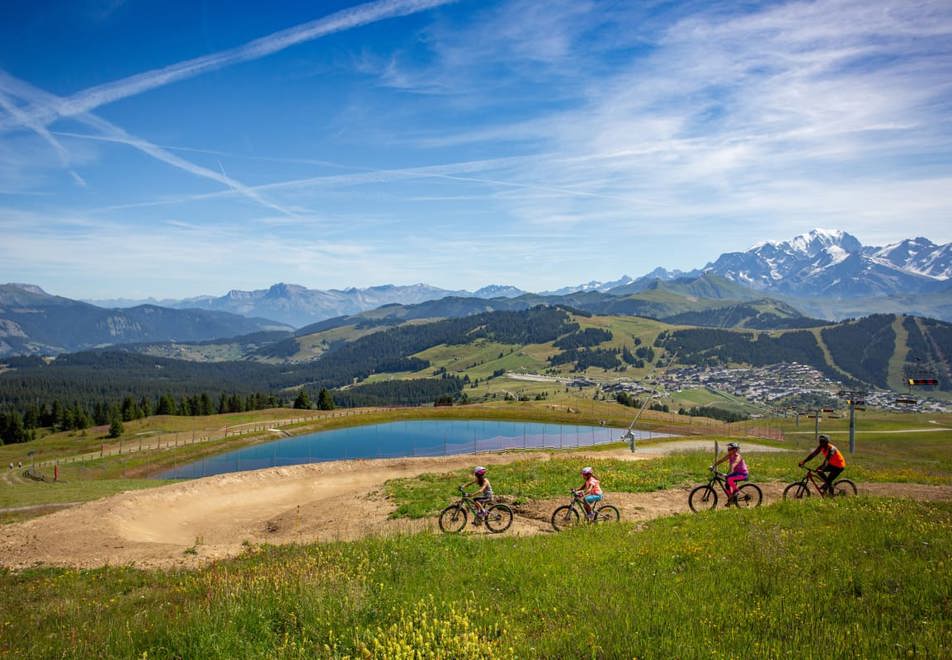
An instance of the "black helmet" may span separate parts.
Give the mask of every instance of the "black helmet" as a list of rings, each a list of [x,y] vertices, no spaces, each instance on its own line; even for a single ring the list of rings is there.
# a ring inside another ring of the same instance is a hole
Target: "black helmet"
[[[822,434],[818,436],[818,440],[819,444],[828,444],[830,440],[830,439],[827,435],[823,434]]]
[[[739,450],[739,445],[735,442],[729,442],[727,445],[727,449],[732,449]]]

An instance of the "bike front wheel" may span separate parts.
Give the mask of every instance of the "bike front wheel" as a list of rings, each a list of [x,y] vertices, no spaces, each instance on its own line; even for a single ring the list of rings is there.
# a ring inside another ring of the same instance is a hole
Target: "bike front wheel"
[[[837,480],[833,485],[833,491],[834,497],[840,497],[857,496],[857,487],[851,480],[845,479]]]
[[[611,522],[618,522],[620,519],[620,512],[615,506],[609,505],[604,505],[595,510],[595,515],[594,522],[600,522],[604,523]]]
[[[489,508],[484,521],[487,528],[491,532],[496,533],[500,533],[509,528],[513,521],[513,513],[510,507],[504,504],[498,504]]]
[[[439,516],[439,526],[442,531],[446,533],[458,533],[465,527],[467,520],[467,512],[464,507],[457,505],[451,505],[444,509]]]
[[[763,495],[761,490],[756,484],[743,484],[738,490],[735,499],[735,505],[739,508],[753,508],[758,507],[762,504]]]
[[[694,512],[698,512],[706,510],[711,510],[715,508],[717,504],[717,492],[709,485],[703,485],[697,487],[691,491],[688,502],[690,509]]]
[[[564,505],[557,508],[552,515],[551,520],[551,524],[556,531],[561,531],[578,525],[580,521],[580,517],[578,511],[573,507],[568,505]]]
[[[810,491],[804,482],[795,482],[786,487],[783,493],[783,500],[794,499],[803,499],[810,496]]]

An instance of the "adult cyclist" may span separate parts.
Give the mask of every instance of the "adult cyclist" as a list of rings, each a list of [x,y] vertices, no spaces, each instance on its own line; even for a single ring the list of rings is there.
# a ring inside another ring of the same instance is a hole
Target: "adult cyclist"
[[[816,470],[824,479],[825,483],[823,488],[829,493],[833,493],[832,485],[834,481],[846,469],[846,463],[845,458],[840,450],[830,442],[829,436],[822,434],[818,438],[818,445],[816,449],[807,456],[804,460],[798,464],[802,467],[818,454],[822,454],[824,458],[823,462]]]

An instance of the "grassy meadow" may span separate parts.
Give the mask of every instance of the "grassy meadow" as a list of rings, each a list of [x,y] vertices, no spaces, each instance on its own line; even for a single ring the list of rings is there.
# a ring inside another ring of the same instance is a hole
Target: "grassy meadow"
[[[952,651],[952,504],[859,497],[847,500],[788,502],[749,511],[725,510],[526,537],[443,536],[427,533],[326,544],[247,547],[243,555],[194,570],[153,571],[129,568],[0,570],[0,657],[206,658],[305,657],[348,658],[604,658],[838,656],[871,657],[948,657]],[[951,426],[952,417],[867,413],[861,421],[857,455],[849,456],[849,476],[859,483],[879,481],[952,484],[951,433],[900,433],[896,430]],[[64,466],[61,484],[0,480],[0,507],[78,501],[165,482],[143,477],[168,465],[264,439],[250,436]],[[351,418],[322,419],[300,430],[419,417],[449,417],[627,425],[635,411],[612,402],[567,397],[554,401],[502,402],[450,408],[407,409]],[[638,462],[588,457],[608,491],[640,492],[703,482],[712,452],[691,451]],[[563,496],[578,480],[579,460],[556,451],[546,460],[522,460],[490,468],[495,491],[522,500]],[[402,517],[431,516],[447,504],[467,470],[391,481],[384,488]],[[754,481],[789,481],[800,475],[795,463],[814,445],[812,435],[789,433],[785,441],[767,443],[797,451],[747,454]],[[694,432],[699,421],[653,412],[646,421],[657,428]],[[58,434],[35,442],[50,444],[50,452],[68,449],[71,438]],[[175,418],[170,424],[221,424],[221,419]],[[743,431],[738,425],[732,435],[703,436],[724,443]],[[30,514],[8,513],[2,519],[8,523]],[[774,422],[796,431],[792,420]]]
[[[531,537],[474,538],[420,534],[337,544],[249,548],[244,555],[194,571],[157,572],[115,567],[92,570],[42,569],[0,573],[0,600],[5,604],[0,627],[0,654],[10,657],[395,658],[651,658],[824,656],[853,657],[948,657],[952,650],[952,505],[865,498],[796,502],[753,510],[676,516],[640,525],[587,526],[566,533]]]

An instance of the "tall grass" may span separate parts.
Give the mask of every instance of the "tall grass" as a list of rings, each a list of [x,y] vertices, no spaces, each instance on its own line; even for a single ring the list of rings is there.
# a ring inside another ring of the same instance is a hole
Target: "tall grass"
[[[639,528],[624,524],[586,527],[558,535],[480,539],[423,534],[327,545],[265,547],[195,572],[145,572],[121,567],[87,571],[47,569],[0,573],[0,652],[11,657],[486,657],[819,657],[949,656],[952,652],[952,505],[860,498],[850,500],[785,503],[774,507],[659,519]]]

